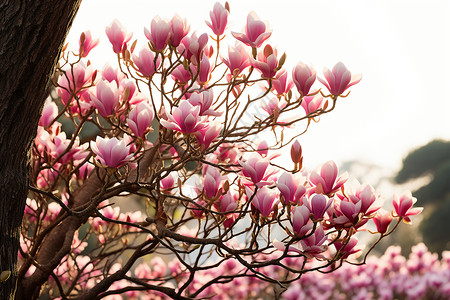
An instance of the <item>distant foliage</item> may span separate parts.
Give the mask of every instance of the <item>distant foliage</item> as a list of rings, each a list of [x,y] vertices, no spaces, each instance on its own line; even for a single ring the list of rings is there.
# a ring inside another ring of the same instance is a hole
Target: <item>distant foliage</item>
[[[427,213],[421,223],[420,227],[423,237],[423,239],[432,251],[440,252],[450,248],[450,213],[450,142],[441,140],[435,140],[419,148],[414,150],[404,159],[402,168],[397,175],[395,179],[398,183],[401,183],[427,175],[431,177],[431,181],[414,192],[413,195],[418,198],[421,205],[427,206]]]
[[[410,152],[403,161],[403,164],[401,169],[395,178],[396,182],[403,183],[411,179],[417,178],[426,175],[435,173],[442,163],[450,159],[450,143],[442,140],[434,140],[427,144]]]

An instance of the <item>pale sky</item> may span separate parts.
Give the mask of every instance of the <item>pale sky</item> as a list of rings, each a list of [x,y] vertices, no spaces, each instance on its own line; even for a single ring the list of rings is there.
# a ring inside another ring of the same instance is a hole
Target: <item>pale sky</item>
[[[268,22],[273,33],[268,42],[278,48],[279,53],[286,52],[288,58],[285,66],[289,71],[299,60],[315,67],[318,76],[323,77],[323,67],[332,68],[335,63],[342,61],[352,73],[363,73],[363,80],[353,88],[349,97],[339,102],[336,111],[322,117],[318,124],[313,124],[308,132],[299,139],[303,147],[305,164],[312,167],[331,159],[338,163],[346,160],[359,159],[395,170],[400,167],[402,158],[413,148],[420,146],[434,138],[450,139],[450,95],[447,88],[450,84],[450,58],[450,1],[444,0],[414,1],[410,0],[370,1],[357,0],[263,1],[241,1],[230,0],[229,30],[240,32],[245,24],[247,14],[253,9],[260,18]],[[216,1],[84,0],[68,38],[71,49],[78,50],[77,40],[81,32],[90,29],[94,37],[101,37],[100,45],[89,55],[93,65],[99,68],[108,60],[115,64],[116,59],[104,30],[116,17],[128,31],[134,31],[133,39],[138,38],[138,45],[144,45],[147,41],[143,34],[143,26],[149,28],[152,18],[157,15],[169,19],[176,13],[189,21],[192,31],[212,33],[204,21],[209,19],[209,13]],[[234,44],[234,38],[229,34],[228,42]]]

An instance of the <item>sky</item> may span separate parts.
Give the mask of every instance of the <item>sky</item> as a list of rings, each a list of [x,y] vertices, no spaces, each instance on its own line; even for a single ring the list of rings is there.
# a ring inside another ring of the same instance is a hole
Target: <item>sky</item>
[[[450,95],[447,88],[450,82],[450,1],[444,0],[415,1],[411,0],[370,1],[354,0],[266,1],[230,0],[231,11],[228,28],[232,31],[240,32],[245,24],[247,15],[252,9],[263,20],[267,22],[273,33],[268,42],[281,53],[286,52],[287,56],[285,67],[291,70],[299,60],[313,66],[323,79],[323,67],[331,68],[341,60],[353,74],[362,73],[363,77],[360,83],[352,87],[349,97],[340,100],[335,111],[322,117],[319,123],[312,125],[306,134],[299,138],[303,148],[305,165],[312,167],[332,159],[339,164],[349,160],[358,160],[394,170],[400,169],[402,158],[412,149],[420,146],[435,138],[450,140]],[[169,19],[176,13],[189,21],[192,31],[212,33],[206,24],[215,1],[96,0],[84,0],[68,36],[69,47],[77,51],[80,32],[90,29],[94,37],[101,37],[100,45],[89,55],[94,66],[101,68],[106,61],[116,62],[116,58],[104,30],[116,18],[139,40],[138,45],[144,45],[147,41],[143,33],[144,26],[149,28],[151,20],[157,15]],[[233,45],[235,40],[230,35],[226,38]]]

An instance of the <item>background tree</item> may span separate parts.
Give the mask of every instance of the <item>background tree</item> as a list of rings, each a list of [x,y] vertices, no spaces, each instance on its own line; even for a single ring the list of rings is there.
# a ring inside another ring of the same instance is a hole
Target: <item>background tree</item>
[[[418,199],[418,203],[426,207],[426,213],[420,225],[420,229],[423,235],[423,239],[431,251],[441,252],[449,248],[450,244],[450,232],[448,228],[450,224],[448,217],[450,210],[450,142],[441,140],[433,140],[427,144],[410,152],[403,161],[403,166],[394,179],[398,183],[404,183],[410,180],[426,177],[430,178],[429,182],[415,191],[412,195]]]
[[[19,0],[11,1],[7,0],[0,3],[0,137],[0,270],[7,273],[11,272],[11,277],[0,285],[0,299],[12,299],[16,282],[17,271],[16,266],[19,243],[19,231],[23,215],[28,189],[28,153],[34,136],[35,136],[41,109],[48,92],[49,83],[67,33],[81,2],[77,0],[60,1],[56,0]]]

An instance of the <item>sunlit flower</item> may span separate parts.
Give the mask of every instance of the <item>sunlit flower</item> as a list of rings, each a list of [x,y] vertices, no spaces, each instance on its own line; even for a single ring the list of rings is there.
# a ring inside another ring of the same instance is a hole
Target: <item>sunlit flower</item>
[[[351,73],[345,66],[342,62],[338,62],[331,71],[327,68],[324,68],[324,73],[326,81],[319,77],[318,80],[327,87],[327,88],[332,95],[340,95],[344,92],[350,87],[360,82],[362,75],[358,74],[352,76]]]
[[[257,48],[261,46],[265,40],[266,40],[270,37],[272,33],[271,31],[267,31],[265,23],[259,19],[255,12],[252,11],[247,18],[247,23],[244,29],[244,33],[240,33],[232,32],[232,35],[237,39],[247,45],[253,48]]]
[[[124,140],[119,141],[116,137],[110,139],[97,136],[96,141],[91,141],[90,145],[92,150],[96,155],[95,159],[99,162],[101,166],[106,167],[113,168],[117,168],[129,162],[133,156],[133,154],[129,154],[130,150],[130,146],[126,145]]]

